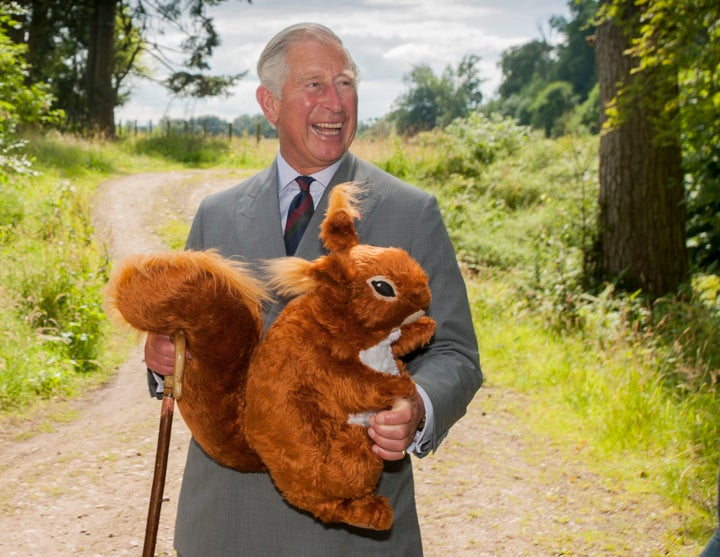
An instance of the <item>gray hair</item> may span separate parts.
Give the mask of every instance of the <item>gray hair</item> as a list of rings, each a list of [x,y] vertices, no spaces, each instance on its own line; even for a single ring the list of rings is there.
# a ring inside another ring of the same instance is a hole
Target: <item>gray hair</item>
[[[268,43],[261,54],[257,64],[257,71],[261,84],[272,93],[275,97],[280,98],[283,85],[287,77],[289,69],[286,62],[287,50],[296,42],[309,39],[324,45],[336,45],[340,47],[345,55],[348,70],[352,72],[354,78],[357,82],[359,74],[358,69],[350,54],[338,36],[331,30],[325,26],[315,23],[299,23],[286,28],[274,36]]]

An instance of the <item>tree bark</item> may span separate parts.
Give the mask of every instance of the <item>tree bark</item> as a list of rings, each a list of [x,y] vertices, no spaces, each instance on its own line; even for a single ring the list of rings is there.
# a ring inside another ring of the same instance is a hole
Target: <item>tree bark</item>
[[[20,0],[19,4],[28,10],[28,14],[24,16],[22,25],[15,28],[12,37],[14,42],[27,44],[26,62],[30,65],[26,83],[30,84],[40,81],[44,81],[43,68],[49,64],[53,47],[54,31],[50,15],[51,5],[50,0]]]
[[[637,15],[633,0],[623,0],[623,21],[605,22],[598,28],[596,38],[597,62],[602,107],[617,95],[619,88],[629,86],[633,101],[619,104],[624,114],[620,124],[602,134],[600,144],[599,177],[599,245],[598,262],[600,278],[615,281],[623,288],[631,290],[640,289],[652,299],[674,292],[688,279],[685,227],[686,220],[679,134],[669,134],[675,138],[668,141],[666,132],[660,142],[656,126],[658,113],[677,90],[667,80],[651,79],[643,72],[632,73],[638,62],[625,53],[629,45],[626,30]],[[606,110],[601,110],[604,122]]]
[[[116,92],[113,86],[112,79],[114,64],[115,20],[118,0],[95,0],[90,31],[90,41],[88,50],[87,71],[87,112],[90,131],[111,138],[115,137],[114,109],[117,103]]]

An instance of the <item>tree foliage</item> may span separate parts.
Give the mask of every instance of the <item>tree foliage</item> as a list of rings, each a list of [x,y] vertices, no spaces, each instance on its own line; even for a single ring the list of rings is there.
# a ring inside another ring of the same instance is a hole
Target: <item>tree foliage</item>
[[[502,71],[502,81],[499,87],[498,92],[501,98],[507,99],[514,95],[519,95],[531,85],[536,79],[545,80],[550,74],[553,63],[551,56],[553,49],[545,40],[534,40],[524,44],[510,48],[501,54],[500,66]]]
[[[429,66],[424,64],[415,66],[403,79],[410,90],[395,101],[395,107],[388,118],[396,124],[398,133],[405,135],[412,135],[438,127],[444,127],[457,118],[465,116],[476,109],[482,101],[482,94],[480,88],[482,81],[479,75],[477,65],[480,59],[474,55],[466,55],[456,67],[449,64],[441,75],[437,76]]]
[[[275,138],[277,137],[277,131],[275,127],[271,125],[263,115],[261,113],[253,115],[242,115],[234,119],[233,124],[234,133],[240,136],[245,135],[252,137]]]
[[[681,146],[685,191],[684,205],[676,213],[687,210],[687,233],[690,262],[698,269],[716,273],[720,265],[720,121],[717,117],[720,101],[720,4],[713,0],[639,0],[604,2],[603,10],[598,14],[598,2],[587,0],[569,0],[570,19],[553,18],[550,25],[564,35],[563,41],[552,46],[544,40],[530,42],[503,52],[501,63],[503,79],[498,91],[500,97],[481,107],[485,113],[497,112],[514,118],[520,123],[543,129],[547,135],[558,135],[578,128],[599,132],[600,112],[606,119],[606,131],[621,124],[633,108],[643,108],[652,113],[652,147]],[[629,80],[601,108],[594,60],[596,56],[595,41],[598,26],[608,17],[621,21],[622,10],[629,7],[638,11],[637,25],[627,29],[627,54],[636,61],[631,73],[639,78]],[[568,96],[568,90],[563,83],[572,85],[572,96]]]
[[[587,100],[597,82],[595,66],[595,53],[590,40],[595,30],[593,23],[598,3],[594,0],[569,0],[568,5],[572,14],[569,20],[559,16],[551,17],[550,26],[564,37],[563,41],[553,45],[547,39],[535,40],[509,49],[502,53],[500,64],[502,80],[498,90],[498,98],[483,108],[487,112],[497,112],[517,119],[519,123],[544,130],[547,136],[560,135],[566,131],[570,122],[588,122],[590,131],[595,132],[598,128],[598,122],[590,120],[586,115],[572,115]]]
[[[7,181],[7,172],[27,172],[30,167],[28,160],[21,152],[22,143],[16,137],[18,131],[31,126],[42,125],[58,122],[62,117],[62,112],[51,110],[52,98],[49,85],[42,83],[27,84],[26,79],[29,69],[25,56],[28,48],[24,45],[18,45],[11,40],[10,34],[19,27],[17,17],[22,16],[22,10],[16,5],[0,4],[0,193],[0,225],[4,224],[4,217],[7,207],[13,202],[2,189],[2,185]]]
[[[609,107],[608,126],[616,125],[622,122],[629,108],[639,99],[646,103],[654,103],[658,116],[656,121],[657,141],[670,140],[679,129],[686,185],[687,227],[689,256],[696,268],[716,272],[720,264],[720,121],[717,116],[720,105],[720,4],[713,0],[689,0],[682,2],[667,0],[635,0],[634,4],[641,13],[640,23],[631,39],[629,52],[639,61],[635,72],[653,83],[649,92],[628,87]],[[618,17],[622,8],[621,3],[613,2],[602,12],[601,17]],[[652,92],[669,88],[677,90],[677,95],[670,99],[658,97]]]
[[[586,99],[597,82],[597,74],[595,62],[595,52],[592,42],[596,28],[592,24],[598,8],[596,1],[578,1],[572,0],[568,3],[573,17],[568,20],[562,17],[552,17],[549,24],[566,38],[553,48],[555,56],[553,66],[554,74],[551,79],[570,83],[574,94],[581,100]]]
[[[18,127],[36,124],[45,124],[56,120],[61,114],[50,109],[53,100],[48,83],[26,83],[26,78],[29,72],[29,66],[25,59],[27,49],[25,45],[13,43],[7,32],[18,27],[17,17],[23,13],[18,6],[0,5],[0,76],[0,137],[6,137],[16,131]]]
[[[530,125],[535,128],[544,130],[546,137],[550,137],[554,135],[562,135],[554,132],[558,127],[558,123],[562,123],[565,115],[569,113],[577,104],[575,94],[574,96],[572,86],[569,82],[563,81],[555,81],[547,85],[541,90],[537,94],[528,107],[530,115]]]
[[[28,10],[15,37],[16,42],[27,44],[27,59],[30,65],[29,82],[50,82],[58,106],[67,113],[69,127],[113,136],[114,132],[113,109],[129,97],[126,78],[130,75],[147,77],[146,63],[155,61],[169,74],[163,84],[176,95],[200,97],[223,94],[242,77],[244,73],[226,76],[209,75],[209,59],[221,42],[208,9],[225,0],[166,0],[158,2],[147,0],[19,0]],[[184,38],[177,48],[161,41],[165,28],[179,32]],[[177,60],[177,51],[183,57]]]

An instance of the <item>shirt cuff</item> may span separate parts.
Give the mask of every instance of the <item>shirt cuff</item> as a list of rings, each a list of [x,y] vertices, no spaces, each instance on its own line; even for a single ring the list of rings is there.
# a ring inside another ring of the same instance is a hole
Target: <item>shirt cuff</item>
[[[150,396],[154,397],[158,399],[162,399],[164,395],[164,378],[160,375],[153,371],[147,368],[147,377],[148,387],[150,392]]]
[[[432,404],[425,390],[420,385],[416,384],[417,391],[424,403],[425,409],[425,424],[422,430],[417,431],[413,440],[409,446],[406,452],[415,454],[419,457],[423,457],[431,452],[434,427],[434,412]]]

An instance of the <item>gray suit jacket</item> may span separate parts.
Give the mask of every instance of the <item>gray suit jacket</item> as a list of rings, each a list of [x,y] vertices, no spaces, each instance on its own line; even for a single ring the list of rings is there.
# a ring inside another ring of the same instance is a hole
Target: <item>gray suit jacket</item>
[[[251,557],[349,557],[360,556],[417,557],[422,555],[410,459],[386,464],[378,492],[390,497],[396,514],[391,532],[379,533],[338,526],[326,526],[285,503],[266,474],[242,474],[217,465],[193,441],[189,451],[179,504],[175,545],[182,557],[246,556]],[[408,251],[428,273],[433,297],[429,314],[437,323],[437,331],[431,346],[407,363],[414,380],[425,389],[433,405],[435,420],[434,436],[423,451],[435,450],[457,419],[461,418],[482,381],[476,342],[465,287],[457,265],[455,255],[434,197],[401,181],[347,152],[329,188],[347,181],[360,181],[365,188],[360,207],[361,219],[356,225],[362,243],[401,247]],[[186,247],[193,250],[218,249],[224,256],[253,263],[285,255],[279,206],[276,164],[234,187],[204,199],[195,217]],[[328,190],[319,203],[295,255],[311,260],[325,253],[317,234],[327,207]],[[266,314],[266,327],[282,308],[277,304]]]

